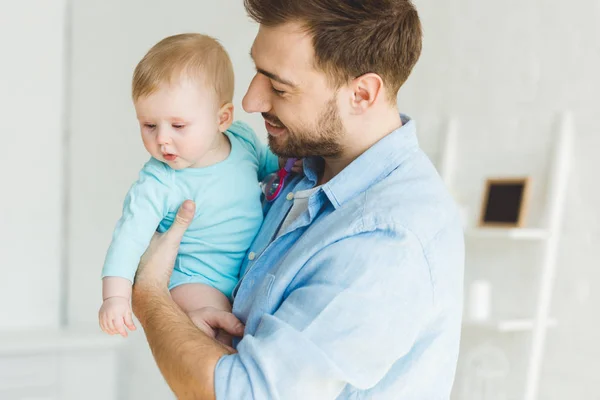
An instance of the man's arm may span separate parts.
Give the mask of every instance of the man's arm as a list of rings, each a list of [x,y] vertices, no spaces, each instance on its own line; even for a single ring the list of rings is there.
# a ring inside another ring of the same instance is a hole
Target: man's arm
[[[148,342],[160,371],[178,399],[214,399],[214,369],[219,358],[226,354],[230,354],[229,350],[194,326],[190,320],[170,298],[169,294],[141,289],[136,286],[134,293],[134,311],[144,329]]]
[[[170,229],[162,235],[156,234],[140,262],[133,289],[132,303],[134,312],[144,329],[152,353],[161,372],[178,399],[215,399],[214,370],[219,359],[224,355],[235,352],[221,344],[197,328],[172,300],[167,287],[182,236],[194,216],[195,207],[192,201],[186,201],[179,211],[175,221]],[[206,321],[214,328],[221,328],[234,335],[240,335],[243,331],[243,326],[231,313],[207,310]]]

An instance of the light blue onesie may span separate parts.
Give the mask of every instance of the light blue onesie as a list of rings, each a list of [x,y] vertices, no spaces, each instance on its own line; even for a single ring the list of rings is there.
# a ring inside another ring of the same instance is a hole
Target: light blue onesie
[[[240,122],[234,122],[226,133],[231,143],[231,152],[227,159],[209,167],[174,170],[164,163],[152,158],[143,166],[138,181],[133,184],[126,197],[123,208],[123,214],[116,226],[102,272],[102,277],[113,276],[126,278],[133,282],[140,257],[146,249],[155,231],[163,232],[170,227],[181,204],[188,198],[196,202],[196,215],[183,238],[170,283],[169,290],[184,283],[204,283],[216,288],[229,297],[239,278],[239,270],[246,252],[262,224],[261,191],[258,182],[278,168],[278,158],[257,137],[249,126]]]

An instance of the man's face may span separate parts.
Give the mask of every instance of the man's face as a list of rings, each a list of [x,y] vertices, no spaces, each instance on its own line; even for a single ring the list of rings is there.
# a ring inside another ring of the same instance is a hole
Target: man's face
[[[311,37],[302,31],[299,25],[289,23],[276,27],[261,26],[253,45],[251,52],[257,71],[243,100],[243,107],[246,112],[260,112],[265,120],[266,129],[269,134],[269,145],[274,153],[282,157],[304,157],[311,156],[334,157],[341,155],[345,132],[339,110],[337,91],[329,84],[326,74],[314,68],[314,52]]]

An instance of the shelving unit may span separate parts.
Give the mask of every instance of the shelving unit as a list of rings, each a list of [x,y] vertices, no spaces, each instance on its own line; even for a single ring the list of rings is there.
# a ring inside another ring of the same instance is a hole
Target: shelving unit
[[[119,358],[119,347],[125,341],[118,337],[112,337],[100,332],[85,332],[69,330],[51,330],[46,329],[17,332],[1,332],[0,337],[0,399],[73,400],[104,400],[117,398]]]
[[[56,329],[52,330],[42,330],[10,332],[4,332],[0,333],[0,356],[4,356],[16,354],[22,355],[27,354],[35,354],[55,352],[90,351],[88,350],[106,351],[114,349],[123,344],[124,340],[120,337],[110,336],[101,332],[63,330]]]
[[[537,294],[534,313],[531,318],[478,322],[464,320],[463,327],[473,329],[485,329],[501,333],[516,332],[531,332],[531,346],[528,358],[526,382],[523,400],[537,400],[540,375],[548,329],[557,325],[557,321],[549,316],[556,273],[556,262],[560,240],[570,165],[572,139],[574,134],[573,117],[568,111],[561,115],[549,180],[545,220],[546,226],[538,228],[467,228],[465,234],[467,241],[467,254],[470,241],[483,240],[525,241],[542,244],[543,255],[539,279],[539,290]],[[457,156],[458,121],[452,118],[448,123],[440,164],[440,173],[448,187],[452,189]]]

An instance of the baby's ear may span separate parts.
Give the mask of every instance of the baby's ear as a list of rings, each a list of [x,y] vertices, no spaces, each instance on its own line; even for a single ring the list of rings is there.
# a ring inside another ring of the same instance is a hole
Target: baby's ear
[[[232,103],[227,103],[219,109],[218,116],[218,127],[220,132],[225,132],[229,128],[233,121],[233,115],[234,107]]]

